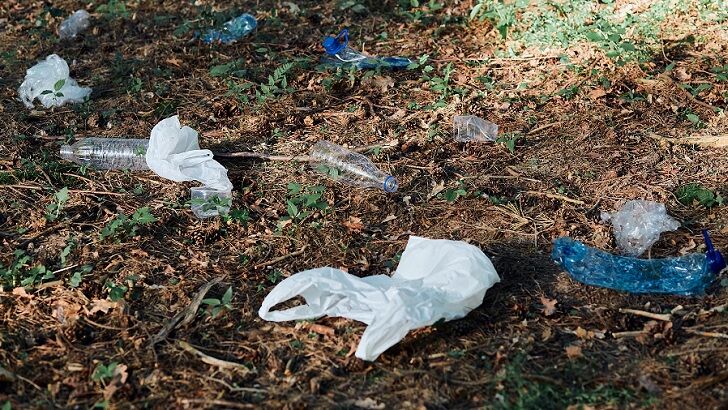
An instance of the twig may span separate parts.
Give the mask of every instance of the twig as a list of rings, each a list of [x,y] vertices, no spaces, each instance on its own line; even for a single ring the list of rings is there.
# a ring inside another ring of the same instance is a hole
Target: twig
[[[260,269],[261,267],[270,266],[282,261],[288,258],[298,256],[304,253],[308,245],[304,245],[300,250],[278,257],[266,262],[260,263],[254,266],[254,269]]]
[[[253,409],[258,407],[256,405],[215,399],[178,399],[183,404],[204,404],[218,406],[222,408],[248,409]]]
[[[154,336],[150,339],[149,348],[166,339],[171,332],[179,325],[185,325],[192,321],[206,293],[216,284],[222,281],[224,277],[220,276],[207,283],[201,287],[188,306],[179,312]]]
[[[615,339],[623,338],[628,337],[637,337],[637,336],[649,334],[649,332],[644,330],[639,330],[641,331],[633,331],[617,332],[613,332],[612,335]]]
[[[242,370],[247,374],[255,371],[250,369],[244,365],[239,363],[231,362],[216,358],[208,355],[200,351],[184,341],[178,340],[177,344],[184,350],[197,356],[205,363],[222,368],[229,368]]]
[[[552,127],[556,125],[560,124],[560,122],[553,122],[555,123],[551,123],[540,126],[527,132],[527,135],[532,135],[539,132]]]
[[[630,309],[621,309],[620,307],[619,312],[622,313],[626,313],[649,318],[662,321],[672,321],[672,314],[658,314],[644,311],[640,310]]]
[[[544,192],[532,191],[525,191],[526,194],[540,196],[544,196],[553,199],[563,200],[562,201],[579,205],[585,205],[585,202],[567,197],[563,195],[556,194]]]
[[[285,156],[287,155],[276,155],[261,153],[240,151],[242,152],[230,152],[226,153],[220,152],[214,152],[214,156],[220,158],[242,158],[257,159],[271,161],[294,162],[307,162],[311,161],[311,157],[307,155]],[[399,142],[396,139],[382,144],[371,144],[354,148],[353,151],[363,153],[379,147],[382,149],[389,149],[397,146]]]
[[[717,148],[728,147],[728,134],[716,134],[718,135],[701,134],[689,136],[685,138],[678,138],[664,137],[654,133],[648,133],[647,136],[658,141],[664,141],[676,145],[694,145]]]
[[[715,332],[707,332],[689,329],[684,329],[686,330],[686,332],[697,335],[702,336],[708,337],[719,338],[728,339],[728,334]]]

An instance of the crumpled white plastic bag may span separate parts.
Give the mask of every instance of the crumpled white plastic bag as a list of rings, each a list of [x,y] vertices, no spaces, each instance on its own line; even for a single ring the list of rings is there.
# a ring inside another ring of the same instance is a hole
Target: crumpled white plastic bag
[[[19,96],[28,109],[34,108],[33,100],[37,98],[46,109],[54,106],[58,107],[68,103],[78,103],[83,102],[92,92],[91,88],[85,87],[80,87],[76,81],[69,77],[69,67],[65,60],[54,53],[46,58],[46,60],[39,63],[27,70],[25,79],[18,90]],[[56,91],[55,86],[63,79],[62,87]]]
[[[664,204],[645,200],[631,200],[624,204],[618,212],[612,213],[602,212],[601,217],[604,222],[611,221],[613,228],[616,242],[620,250],[625,254],[631,256],[640,256],[655,243],[663,232],[674,231],[680,227],[680,222],[668,215]]]
[[[159,122],[152,130],[146,154],[146,162],[150,169],[160,176],[176,182],[190,181],[195,180],[201,182],[204,186],[221,191],[231,191],[233,186],[227,175],[227,169],[215,160],[211,151],[199,149],[198,132],[187,126],[182,127],[177,115]]]
[[[282,281],[265,298],[259,311],[259,316],[266,320],[278,322],[332,316],[349,318],[368,324],[355,353],[358,358],[373,361],[382,353],[405,337],[410,330],[431,325],[442,319],[447,320],[462,318],[481,304],[486,291],[500,280],[494,266],[481,250],[474,246],[461,241],[435,240],[411,236],[396,271],[393,276],[379,275],[360,278],[337,269],[326,267],[300,272]],[[270,311],[274,306],[300,295],[306,300],[306,305],[278,311]]]

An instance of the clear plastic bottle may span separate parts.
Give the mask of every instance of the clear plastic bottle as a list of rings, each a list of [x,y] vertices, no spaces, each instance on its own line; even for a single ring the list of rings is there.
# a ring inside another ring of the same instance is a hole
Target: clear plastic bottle
[[[475,116],[468,115],[466,116],[455,116],[453,120],[454,132],[454,139],[459,142],[493,142],[497,140],[498,130],[498,125]]]
[[[351,64],[360,69],[371,69],[379,66],[394,69],[405,68],[413,62],[410,59],[402,57],[375,57],[364,54],[348,46],[348,29],[344,29],[336,36],[327,36],[322,43],[326,51],[326,55],[322,59],[323,64],[336,65],[342,65]]]
[[[224,23],[223,28],[219,30],[215,29],[209,29],[202,37],[202,41],[207,44],[217,43],[230,44],[238,40],[253,31],[257,26],[257,21],[255,17],[247,13],[246,13]]]
[[[649,293],[683,295],[699,295],[704,293],[706,288],[713,282],[716,276],[725,266],[722,256],[714,249],[706,232],[704,234],[709,251],[705,254],[695,253],[673,258],[655,259],[642,259],[615,255],[592,248],[578,241],[565,237],[555,239],[552,259],[566,270],[575,280],[590,285],[641,294]]]
[[[132,139],[102,138],[93,137],[80,140],[72,145],[63,145],[60,150],[60,156],[65,160],[71,161],[81,165],[86,165],[93,168],[110,170],[115,169],[142,170],[150,170],[147,165],[145,156],[148,145],[148,139]]]
[[[71,39],[76,37],[81,32],[87,29],[90,24],[89,20],[91,15],[85,10],[77,10],[60,24],[59,27],[58,32],[60,39]]]
[[[316,170],[338,182],[354,186],[382,189],[386,192],[395,192],[398,188],[398,182],[394,177],[381,171],[365,156],[328,141],[319,141],[311,149],[310,156]]]

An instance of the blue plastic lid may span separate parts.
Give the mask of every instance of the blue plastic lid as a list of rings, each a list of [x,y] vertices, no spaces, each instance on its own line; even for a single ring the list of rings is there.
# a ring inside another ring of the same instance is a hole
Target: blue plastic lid
[[[327,36],[324,40],[322,44],[325,49],[327,54],[334,55],[338,54],[341,51],[348,45],[348,29],[344,29],[336,36]]]
[[[706,244],[707,251],[706,252],[706,258],[708,265],[712,271],[716,274],[722,271],[726,267],[726,263],[720,251],[716,250],[713,245],[710,237],[707,230],[703,230],[702,232],[704,240]]]

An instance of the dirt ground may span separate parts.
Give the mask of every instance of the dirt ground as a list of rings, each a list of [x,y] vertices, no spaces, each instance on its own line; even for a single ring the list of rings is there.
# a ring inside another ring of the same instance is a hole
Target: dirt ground
[[[635,295],[587,286],[573,280],[549,259],[553,239],[566,235],[616,253],[612,230],[599,219],[631,198],[662,201],[683,226],[662,236],[649,255],[659,257],[704,251],[699,230],[709,228],[717,247],[728,252],[728,214],[725,207],[728,133],[728,37],[725,19],[700,20],[700,6],[728,10],[726,3],[700,1],[664,20],[648,55],[622,62],[594,43],[569,40],[567,45],[536,46],[514,36],[539,28],[524,10],[515,15],[519,23],[508,27],[506,17],[469,20],[473,1],[172,1],[0,1],[0,185],[0,404],[3,408],[560,408],[726,408],[728,404],[728,289],[724,273],[704,297]],[[256,314],[264,297],[282,278],[313,267],[333,266],[361,276],[393,272],[410,235],[466,241],[481,248],[493,261],[502,281],[487,292],[482,305],[463,319],[416,330],[371,363],[353,356],[365,325],[339,318],[276,324],[263,321]],[[246,151],[282,155],[306,154],[315,141],[328,140],[351,147],[376,146],[366,154],[400,181],[397,194],[350,188],[318,176],[305,162],[223,159],[235,188],[230,217],[197,220],[186,205],[190,183],[174,183],[146,173],[96,171],[59,160],[59,144],[90,136],[146,138],[157,121],[174,114],[201,134],[200,145],[217,153]],[[26,69],[53,52],[70,62],[72,77],[94,90],[88,103],[27,110],[16,96]],[[350,26],[353,46],[372,54],[411,56],[419,65],[408,70],[363,72],[320,68],[321,38]],[[194,39],[194,31],[225,20],[240,11],[251,11],[260,21],[255,33],[232,45],[206,45]],[[452,116],[473,113],[500,125],[498,143],[465,144],[452,141]],[[80,7],[93,11],[93,26],[74,40],[59,42],[55,31],[62,18]],[[617,0],[593,4],[638,14],[650,5]],[[211,285],[200,308],[192,302],[207,283]],[[180,312],[190,317],[173,327],[170,323]],[[289,201],[301,205],[292,215]]]

